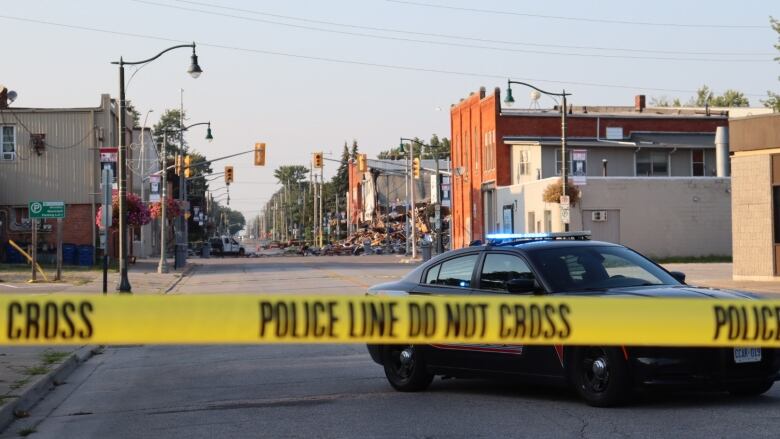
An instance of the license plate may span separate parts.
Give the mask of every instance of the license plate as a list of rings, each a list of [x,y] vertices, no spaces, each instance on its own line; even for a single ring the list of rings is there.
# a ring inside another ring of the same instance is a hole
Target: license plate
[[[761,348],[734,348],[734,360],[736,364],[747,363],[760,362],[762,358]]]

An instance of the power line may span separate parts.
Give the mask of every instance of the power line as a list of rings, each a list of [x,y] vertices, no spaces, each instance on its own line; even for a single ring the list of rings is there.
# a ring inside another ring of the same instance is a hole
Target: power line
[[[472,12],[500,15],[519,16],[531,18],[535,18],[555,20],[576,21],[606,24],[637,25],[644,26],[669,27],[692,28],[740,29],[767,29],[766,25],[752,25],[738,24],[734,25],[726,24],[705,24],[683,23],[670,23],[637,21],[591,18],[535,14],[512,11],[508,11],[463,7],[405,0],[385,0],[392,3],[415,6]]]
[[[593,46],[569,45],[537,43],[515,41],[473,37],[458,35],[416,31],[393,28],[359,25],[306,18],[265,12],[256,10],[224,6],[189,0],[172,0],[177,2],[182,3],[234,11],[239,12],[303,22],[382,32],[386,32],[469,41],[510,45],[564,49],[590,50],[645,53],[666,54],[699,55],[732,56],[774,56],[774,53],[760,52],[726,52],[679,50],[669,50],[634,48],[624,48]]]
[[[609,84],[578,81],[568,81],[523,77],[519,75],[495,74],[449,70],[445,69],[388,64],[346,59],[315,56],[268,50],[199,42],[199,46],[235,51],[314,61],[370,67],[398,71],[423,72],[476,78],[505,80],[509,77],[524,81],[565,85],[566,86],[584,86],[588,87],[622,89],[637,91],[641,90],[647,91],[696,94],[695,90],[674,89],[628,85]],[[187,43],[192,41],[151,35],[109,30],[78,25],[74,25],[27,18],[4,15],[0,15],[0,18],[24,22],[40,24],[64,28],[137,38],[177,43]],[[765,97],[765,94],[745,93],[745,96],[756,97]]]
[[[264,19],[236,15],[194,8],[164,4],[146,0],[130,0],[134,2],[153,6],[230,18],[246,21],[257,22],[274,25],[320,32],[385,40],[398,41],[411,43],[484,50],[552,56],[569,56],[593,58],[624,59],[687,62],[746,62],[753,63],[772,62],[771,58],[761,59],[735,59],[653,56],[605,54],[592,54],[572,52],[556,52],[543,50],[510,48],[461,43],[436,41],[394,36],[387,36],[322,28],[297,24],[286,23]]]

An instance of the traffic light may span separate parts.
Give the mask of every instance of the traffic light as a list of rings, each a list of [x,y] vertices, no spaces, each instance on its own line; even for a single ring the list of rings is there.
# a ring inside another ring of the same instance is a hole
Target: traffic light
[[[358,172],[363,172],[367,171],[367,155],[362,153],[357,155]]]
[[[224,171],[224,173],[225,183],[229,185],[229,184],[233,183],[234,179],[234,173],[233,166],[225,166]]]
[[[413,174],[414,178],[420,178],[421,170],[421,166],[420,159],[418,158],[414,158],[413,163]]]
[[[266,144],[264,143],[255,143],[254,158],[254,166],[264,166],[265,162]]]
[[[191,166],[191,156],[189,155],[185,155],[184,158],[184,172],[185,178],[190,178],[192,174],[190,166]]]
[[[323,156],[322,152],[315,152],[317,153],[313,153],[313,164],[315,168],[322,168],[323,166]]]
[[[182,160],[182,156],[178,153],[175,158],[175,164],[174,169],[175,173],[177,176],[181,175]]]

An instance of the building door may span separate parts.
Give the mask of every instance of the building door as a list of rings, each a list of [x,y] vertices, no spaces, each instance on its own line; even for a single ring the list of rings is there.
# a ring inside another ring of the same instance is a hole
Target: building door
[[[496,232],[498,228],[498,224],[496,220],[496,196],[494,188],[489,190],[483,190],[483,221],[484,233],[485,235]]]
[[[583,230],[587,230],[591,231],[593,240],[606,241],[604,242],[620,243],[620,210],[616,209],[610,209],[606,210],[582,210]]]

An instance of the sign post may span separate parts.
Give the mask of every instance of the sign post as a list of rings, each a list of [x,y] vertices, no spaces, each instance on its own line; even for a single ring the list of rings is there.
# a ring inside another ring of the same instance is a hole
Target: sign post
[[[63,221],[60,217],[57,220],[57,244],[56,267],[56,271],[55,280],[59,281],[61,280],[61,276],[63,261],[62,241],[63,241],[62,235],[63,227]]]
[[[108,269],[110,241],[110,235],[109,230],[112,225],[112,219],[113,215],[112,206],[112,197],[113,171],[110,166],[104,166],[102,173],[102,203],[103,207],[101,228],[102,240],[104,244],[103,253],[103,275],[102,294],[107,294]]]
[[[34,282],[38,279],[36,274],[38,227],[40,219],[58,219],[58,259],[57,263],[58,271],[56,280],[59,280],[61,272],[61,221],[65,216],[65,203],[61,201],[43,202],[45,201],[31,201],[28,205],[29,216],[32,221],[32,233],[31,264],[32,268],[31,275],[31,281]]]

